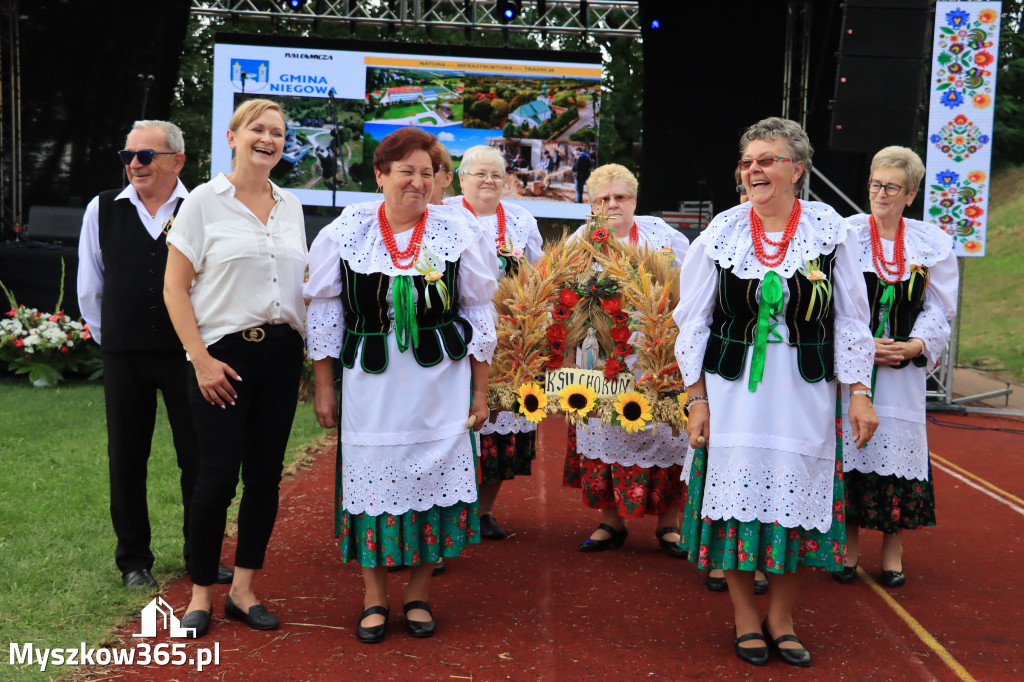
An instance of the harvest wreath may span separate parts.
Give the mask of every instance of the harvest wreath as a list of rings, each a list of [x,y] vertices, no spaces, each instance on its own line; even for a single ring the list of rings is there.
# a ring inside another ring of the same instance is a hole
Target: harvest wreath
[[[557,242],[548,244],[536,266],[524,261],[518,271],[501,278],[493,300],[498,311],[497,342],[490,370],[488,403],[493,413],[507,409],[534,423],[559,411],[572,425],[585,425],[590,417],[634,432],[644,429],[647,423],[666,424],[678,433],[685,425],[683,382],[673,352],[678,331],[671,315],[679,298],[678,271],[664,253],[614,238],[601,212],[590,216],[587,227],[575,236],[564,235]],[[627,366],[627,358],[635,355],[639,380]]]

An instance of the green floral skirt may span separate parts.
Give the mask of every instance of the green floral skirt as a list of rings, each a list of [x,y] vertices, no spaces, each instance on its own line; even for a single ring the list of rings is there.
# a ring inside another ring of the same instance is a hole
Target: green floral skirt
[[[421,563],[434,563],[443,558],[460,556],[467,545],[480,543],[478,505],[476,501],[445,507],[434,507],[422,512],[410,511],[400,515],[383,514],[372,516],[364,513],[353,515],[343,510],[339,512],[340,537],[339,542],[344,562],[356,560],[364,567],[371,568],[379,566],[415,566]]]
[[[884,475],[854,471],[847,472],[847,520],[863,528],[881,531],[887,533],[895,533],[899,530],[936,525],[934,488],[929,458],[928,480],[910,480],[893,475]]]
[[[480,436],[480,467],[483,484],[494,484],[513,479],[517,476],[531,476],[532,463],[536,456],[536,431],[531,432],[504,434],[493,433]]]

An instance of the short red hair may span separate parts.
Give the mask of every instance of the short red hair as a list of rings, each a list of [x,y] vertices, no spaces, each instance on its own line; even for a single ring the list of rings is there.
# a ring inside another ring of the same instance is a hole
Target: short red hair
[[[404,127],[384,137],[376,148],[373,161],[374,169],[385,175],[389,174],[393,163],[401,160],[418,150],[426,151],[430,157],[434,170],[438,170],[441,164],[441,160],[437,147],[438,142],[435,136],[419,128],[413,127]]]

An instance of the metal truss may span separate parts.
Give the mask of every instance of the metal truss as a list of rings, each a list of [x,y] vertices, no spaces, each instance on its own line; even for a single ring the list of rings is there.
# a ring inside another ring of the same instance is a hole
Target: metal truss
[[[453,29],[501,30],[519,33],[539,33],[620,37],[639,37],[641,24],[638,0],[525,0],[519,3],[521,12],[508,24],[499,15],[498,0],[305,0],[297,10],[291,10],[286,0],[192,0],[191,14],[205,16],[251,18],[296,22],[355,22],[381,26],[411,25]]]

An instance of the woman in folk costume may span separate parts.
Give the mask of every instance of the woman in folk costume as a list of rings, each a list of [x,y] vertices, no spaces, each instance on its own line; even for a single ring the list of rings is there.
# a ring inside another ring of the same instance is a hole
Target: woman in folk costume
[[[683,542],[701,569],[724,568],[735,617],[734,651],[742,661],[767,665],[769,641],[787,664],[805,667],[812,658],[794,634],[792,613],[804,565],[840,571],[844,555],[842,452],[837,432],[837,383],[850,385],[852,396],[849,414],[852,434],[860,446],[871,438],[877,423],[868,390],[874,347],[868,327],[868,307],[859,266],[846,222],[830,206],[796,199],[810,166],[811,145],[800,125],[787,119],[769,118],[752,125],[740,138],[740,165],[750,201],[718,214],[691,247],[680,271],[681,295],[674,316],[679,328],[675,351],[688,392],[690,450],[687,459],[689,498],[684,515]],[[767,573],[772,586],[767,617],[762,621],[752,594],[755,567]]]
[[[486,380],[495,340],[492,298],[496,283],[481,249],[491,248],[491,241],[450,207],[428,205],[439,159],[432,155],[436,138],[420,129],[404,128],[384,138],[374,154],[374,169],[385,200],[351,205],[318,235],[310,251],[310,278],[303,293],[311,300],[307,320],[316,384],[315,410],[320,424],[329,428],[338,424],[338,405],[333,386],[332,357],[339,357],[344,368],[335,519],[343,560],[361,563],[366,591],[356,633],[360,642],[375,643],[384,639],[389,608],[386,567],[401,564],[412,567],[403,598],[407,632],[414,637],[430,637],[436,628],[427,599],[432,567],[442,557],[459,556],[468,543],[478,542],[476,470],[466,415],[480,424],[487,418]]]
[[[853,216],[847,220],[857,233],[859,256],[871,309],[871,323],[876,349],[872,392],[880,423],[874,439],[864,448],[858,449],[849,429],[845,427],[843,459],[847,485],[847,559],[843,570],[832,575],[839,583],[853,582],[860,555],[858,528],[882,530],[881,583],[887,587],[898,587],[906,581],[902,560],[902,530],[935,525],[935,504],[925,421],[926,367],[934,367],[939,362],[950,333],[949,321],[955,316],[959,273],[951,237],[936,225],[902,217],[903,211],[913,203],[926,169],[917,154],[908,148],[895,146],[882,149],[873,158],[868,185],[871,213]],[[848,398],[844,394],[844,410],[848,409]]]
[[[444,199],[446,204],[464,208],[476,216],[482,229],[493,239],[491,248],[497,255],[496,278],[512,273],[521,257],[534,264],[540,259],[542,242],[536,219],[522,206],[500,201],[504,186],[505,162],[499,151],[492,147],[477,145],[466,150],[458,170],[464,195]],[[536,424],[509,411],[500,411],[480,429],[480,456],[481,478],[479,506],[481,537],[498,541],[506,537],[506,532],[492,514],[503,481],[531,474],[532,461],[536,458]]]
[[[569,444],[565,463],[564,485],[582,488],[585,505],[601,511],[601,521],[597,529],[578,548],[584,552],[597,552],[623,545],[628,534],[624,519],[654,515],[658,517],[655,534],[661,547],[672,556],[685,557],[686,553],[680,546],[679,514],[685,490],[680,479],[686,440],[685,435],[675,436],[664,425],[655,432],[650,424],[643,430],[631,433],[620,427],[603,426],[599,418],[591,418],[586,428],[569,427]],[[629,170],[619,164],[607,164],[596,169],[588,178],[587,188],[594,214],[604,214],[611,239],[619,239],[660,251],[680,264],[689,245],[686,238],[656,216],[635,216],[638,182]],[[577,356],[577,366],[595,369],[596,352],[591,350],[588,337]],[[584,224],[572,238],[586,238],[589,227]],[[626,364],[631,368],[636,358],[628,358]]]

